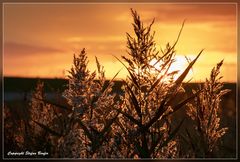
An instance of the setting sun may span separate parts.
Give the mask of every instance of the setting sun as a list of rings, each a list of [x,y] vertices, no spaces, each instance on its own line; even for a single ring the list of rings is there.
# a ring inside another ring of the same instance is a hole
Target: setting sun
[[[166,66],[164,69],[163,66],[164,62],[160,60],[161,61],[157,61],[156,59],[151,60],[150,63],[151,66],[155,66],[153,67],[151,72],[154,73],[160,73],[158,77],[164,76],[166,72],[167,74],[174,73],[173,78],[169,78],[165,77],[164,78],[163,82],[169,82],[169,79],[171,79],[175,80],[182,74],[189,64],[194,58],[194,56],[192,55],[187,56],[189,57],[181,56],[175,56],[175,57],[172,62],[170,66]],[[191,69],[186,77],[185,81],[187,82],[190,81],[193,76],[193,69]]]

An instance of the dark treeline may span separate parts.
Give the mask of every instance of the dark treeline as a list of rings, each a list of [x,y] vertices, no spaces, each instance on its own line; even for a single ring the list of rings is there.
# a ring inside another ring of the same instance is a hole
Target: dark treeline
[[[57,78],[32,78],[14,77],[4,77],[4,92],[26,92],[33,91],[36,85],[38,80],[40,80],[45,83],[44,89],[45,87],[45,92],[54,92],[58,91],[59,92],[63,92],[67,87],[68,81],[67,79]],[[122,92],[121,87],[123,84],[124,83],[120,80],[115,80],[117,81],[114,81],[113,91],[115,91]],[[183,83],[185,90],[191,90],[192,88],[196,89],[199,85],[199,83]],[[233,93],[234,92],[236,91],[236,83],[226,83],[225,85],[224,83],[224,88],[231,89]],[[107,81],[106,85],[108,83]]]

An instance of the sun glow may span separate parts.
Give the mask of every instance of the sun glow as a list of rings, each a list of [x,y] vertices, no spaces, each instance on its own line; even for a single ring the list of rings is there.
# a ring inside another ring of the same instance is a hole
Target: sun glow
[[[164,64],[164,63],[162,60],[158,61],[155,59],[151,60],[150,63],[151,66],[155,66],[154,67],[151,71],[151,73],[155,73],[155,74],[160,72],[160,75],[157,77],[160,77],[167,74],[174,73],[175,73],[172,77],[164,76],[162,82],[170,82],[171,79],[176,80],[184,71],[187,67],[190,61],[193,60],[194,56],[192,55],[190,55],[186,57],[182,55],[178,56],[175,56],[175,57],[169,68],[167,66],[163,68]],[[191,69],[188,74],[185,80],[186,81],[190,80],[193,75],[193,69]],[[167,69],[167,73],[166,71]]]

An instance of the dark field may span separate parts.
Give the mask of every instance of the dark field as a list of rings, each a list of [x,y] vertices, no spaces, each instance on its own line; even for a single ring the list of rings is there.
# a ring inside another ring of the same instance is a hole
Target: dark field
[[[35,87],[37,82],[39,79],[35,78],[14,78],[4,77],[4,103],[10,110],[15,116],[15,120],[19,120],[23,118],[28,117],[28,105],[31,94]],[[229,129],[227,133],[223,136],[222,140],[222,144],[219,150],[220,157],[227,157],[232,158],[236,157],[236,84],[232,83],[224,83],[224,89],[230,89],[231,91],[230,93],[226,94],[222,100],[221,105],[222,109],[221,116],[221,127],[228,127]],[[66,104],[64,98],[62,98],[61,94],[66,88],[68,81],[64,79],[40,79],[40,80],[44,82],[45,86],[46,97],[53,102],[62,104],[62,105]],[[122,94],[124,92],[121,90],[122,82],[120,81],[116,81],[112,91]],[[183,85],[187,92],[191,93],[191,88],[196,89],[199,85],[196,83],[188,83]],[[184,113],[185,113],[183,108],[182,110],[176,113],[175,115],[179,116],[179,121],[180,121]],[[191,124],[191,122],[185,122],[185,127],[187,124]],[[178,121],[173,121],[173,124],[178,122]]]

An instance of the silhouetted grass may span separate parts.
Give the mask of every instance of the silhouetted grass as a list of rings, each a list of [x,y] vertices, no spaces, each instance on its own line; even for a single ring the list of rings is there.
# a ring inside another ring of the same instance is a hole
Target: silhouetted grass
[[[165,48],[158,52],[154,38],[154,34],[151,30],[154,20],[149,25],[145,27],[136,11],[132,10],[134,35],[127,34],[128,57],[116,58],[128,72],[127,78],[120,81],[114,81],[117,74],[110,80],[106,80],[104,68],[96,57],[97,71],[89,72],[87,53],[84,49],[73,57],[73,63],[67,79],[48,79],[4,78],[5,95],[4,120],[5,157],[13,157],[7,155],[9,151],[29,150],[34,151],[45,151],[49,153],[46,157],[65,158],[172,158],[199,158],[234,157],[235,150],[234,146],[236,134],[235,123],[236,85],[232,84],[233,91],[228,92],[218,76],[223,60],[212,70],[210,78],[199,84],[183,82],[189,71],[201,55],[203,50],[198,53],[175,81],[174,77],[179,71],[168,72],[176,55],[175,47],[178,41],[184,25],[183,23],[176,40],[172,45],[168,43]],[[16,93],[21,93],[22,97],[16,101],[8,99]],[[155,65],[151,64],[152,60],[156,60]],[[229,139],[232,145],[226,144]]]

